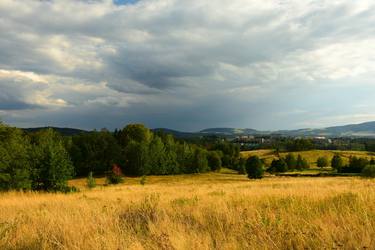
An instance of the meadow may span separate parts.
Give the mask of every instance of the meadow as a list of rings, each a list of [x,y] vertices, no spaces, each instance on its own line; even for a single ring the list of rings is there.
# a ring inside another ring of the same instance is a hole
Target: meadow
[[[319,157],[327,157],[330,161],[334,155],[337,154],[341,156],[343,160],[344,164],[348,164],[350,156],[363,157],[368,159],[375,158],[374,152],[360,151],[351,151],[329,150],[307,150],[309,151],[291,152],[282,152],[278,154],[282,157],[285,157],[288,153],[292,153],[296,156],[299,154],[308,161],[311,168],[316,168],[316,162]],[[255,155],[259,156],[261,159],[265,159],[266,163],[271,164],[272,160],[278,158],[277,154],[275,150],[267,149],[263,149],[265,150],[261,150],[245,151],[241,152],[241,156],[245,158]]]
[[[195,175],[163,176],[147,176],[145,185],[140,185],[140,178],[126,178],[123,184],[111,186],[104,186],[104,179],[97,179],[97,188],[91,189],[86,188],[84,179],[71,180],[70,185],[76,185],[82,190],[78,193],[62,194],[27,192],[9,192],[0,194],[0,249],[305,249],[375,249],[375,180],[356,177],[303,177],[299,178],[281,177],[267,177],[260,180],[249,180],[246,176],[227,170],[217,173],[211,173]]]

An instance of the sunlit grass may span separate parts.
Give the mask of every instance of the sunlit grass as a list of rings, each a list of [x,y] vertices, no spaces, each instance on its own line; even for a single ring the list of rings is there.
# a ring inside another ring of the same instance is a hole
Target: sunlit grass
[[[166,176],[153,176],[147,177],[145,186],[139,185],[139,178],[125,178],[125,183],[117,186],[104,186],[99,184],[104,179],[98,180],[99,185],[92,190],[84,189],[85,179],[70,182],[81,188],[82,192],[73,194],[5,193],[0,196],[0,249],[294,249],[310,248],[315,249],[343,248],[347,249],[362,248],[375,249],[375,181],[370,179],[340,177],[314,178],[269,178],[253,181],[232,172],[196,175]]]

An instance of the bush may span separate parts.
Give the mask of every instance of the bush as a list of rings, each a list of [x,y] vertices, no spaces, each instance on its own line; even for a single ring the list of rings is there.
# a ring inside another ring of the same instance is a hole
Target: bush
[[[331,162],[331,166],[332,168],[338,170],[336,171],[340,172],[343,166],[343,161],[340,155],[336,154],[335,154],[332,159]]]
[[[274,172],[284,172],[288,171],[288,166],[286,162],[282,159],[274,159],[271,164],[270,169],[269,167],[269,172],[273,173]]]
[[[328,164],[328,159],[325,157],[319,157],[317,160],[317,166],[321,168],[328,166],[329,162]]]
[[[216,151],[209,151],[207,155],[208,164],[212,171],[218,171],[220,170],[222,165],[221,158],[218,152]]]
[[[364,167],[361,173],[362,173],[362,176],[367,177],[369,177],[374,178],[375,176],[375,165],[366,165],[368,166]]]
[[[114,164],[112,168],[112,171],[109,172],[106,178],[107,178],[107,184],[118,184],[123,182],[123,175],[120,167],[116,164]]]
[[[146,177],[147,176],[143,175],[140,180],[140,184],[143,185],[147,184],[146,183]]]
[[[263,177],[264,171],[263,167],[263,163],[258,156],[252,156],[247,160],[246,165],[246,171],[248,175],[248,178],[253,179],[259,179]]]
[[[239,174],[243,175],[246,174],[246,159],[244,158],[240,158],[237,163],[237,167],[236,168]]]
[[[296,165],[296,169],[300,170],[304,169],[309,168],[309,166],[307,160],[305,159],[300,155],[298,155]]]
[[[90,172],[87,178],[87,184],[88,188],[91,188],[89,189],[96,187],[96,182],[94,177],[93,176],[92,172]]]

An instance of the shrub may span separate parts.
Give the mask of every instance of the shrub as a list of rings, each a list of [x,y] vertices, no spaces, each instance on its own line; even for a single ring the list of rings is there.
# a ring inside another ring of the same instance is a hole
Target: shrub
[[[368,166],[364,167],[361,173],[362,173],[362,176],[367,177],[369,177],[374,178],[375,176],[375,165],[366,165]]]
[[[284,160],[282,159],[274,159],[271,164],[271,168],[270,166],[269,170],[271,173],[274,172],[284,172],[288,171],[288,166]]]
[[[297,162],[295,157],[292,153],[288,153],[285,158],[285,161],[288,167],[288,169],[295,169],[296,167]]]
[[[306,168],[310,168],[309,167],[307,160],[305,159],[300,155],[298,155],[296,165],[296,169],[301,170]]]
[[[92,188],[96,187],[96,182],[94,177],[93,176],[92,172],[90,172],[87,178],[87,184],[88,188]]]
[[[319,157],[317,160],[317,166],[321,168],[328,166],[328,159],[325,157]]]
[[[218,152],[216,151],[209,151],[207,155],[208,164],[212,171],[219,171],[222,165],[221,158]]]
[[[332,159],[331,162],[331,166],[332,168],[338,170],[336,171],[340,172],[342,167],[343,167],[343,161],[340,155],[336,154],[335,154]]]
[[[263,167],[263,163],[258,156],[252,156],[247,160],[246,165],[246,171],[248,175],[248,178],[253,179],[259,179],[263,177],[264,171]]]
[[[246,159],[244,158],[240,158],[238,161],[237,165],[236,169],[237,168],[239,174],[243,175],[246,174]]]
[[[143,175],[140,180],[140,184],[143,185],[147,184],[146,183],[146,177],[147,176]]]
[[[108,173],[107,178],[107,183],[110,184],[118,184],[123,182],[123,175],[120,167],[116,164],[114,164],[111,171]]]

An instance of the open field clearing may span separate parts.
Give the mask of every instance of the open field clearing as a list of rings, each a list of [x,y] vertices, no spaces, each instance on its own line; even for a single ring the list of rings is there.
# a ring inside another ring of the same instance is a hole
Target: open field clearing
[[[117,186],[99,186],[92,190],[83,189],[84,180],[74,180],[73,183],[81,188],[82,192],[65,195],[61,194],[20,193],[14,192],[0,194],[0,249],[294,249],[318,249],[331,248],[346,249],[375,248],[375,180],[354,177],[328,178],[266,178],[254,181],[228,171],[224,173],[215,173],[195,175],[148,177],[144,186],[139,184],[139,178],[126,178],[125,183]]]
[[[308,150],[310,151],[291,152],[296,156],[299,154],[306,159],[311,167],[316,167],[316,162],[319,157],[327,157],[330,161],[335,154],[339,154],[342,158],[345,164],[349,163],[349,157],[352,156],[361,157],[365,157],[369,159],[375,158],[375,154],[373,152],[359,151],[351,151],[329,150]],[[271,150],[265,149],[267,150],[261,150],[245,151],[241,152],[241,156],[247,158],[251,156],[256,155],[260,157],[261,159],[265,159],[269,165],[272,161],[272,160],[278,158],[275,150]],[[280,153],[280,157],[284,157],[290,152],[286,153]]]

